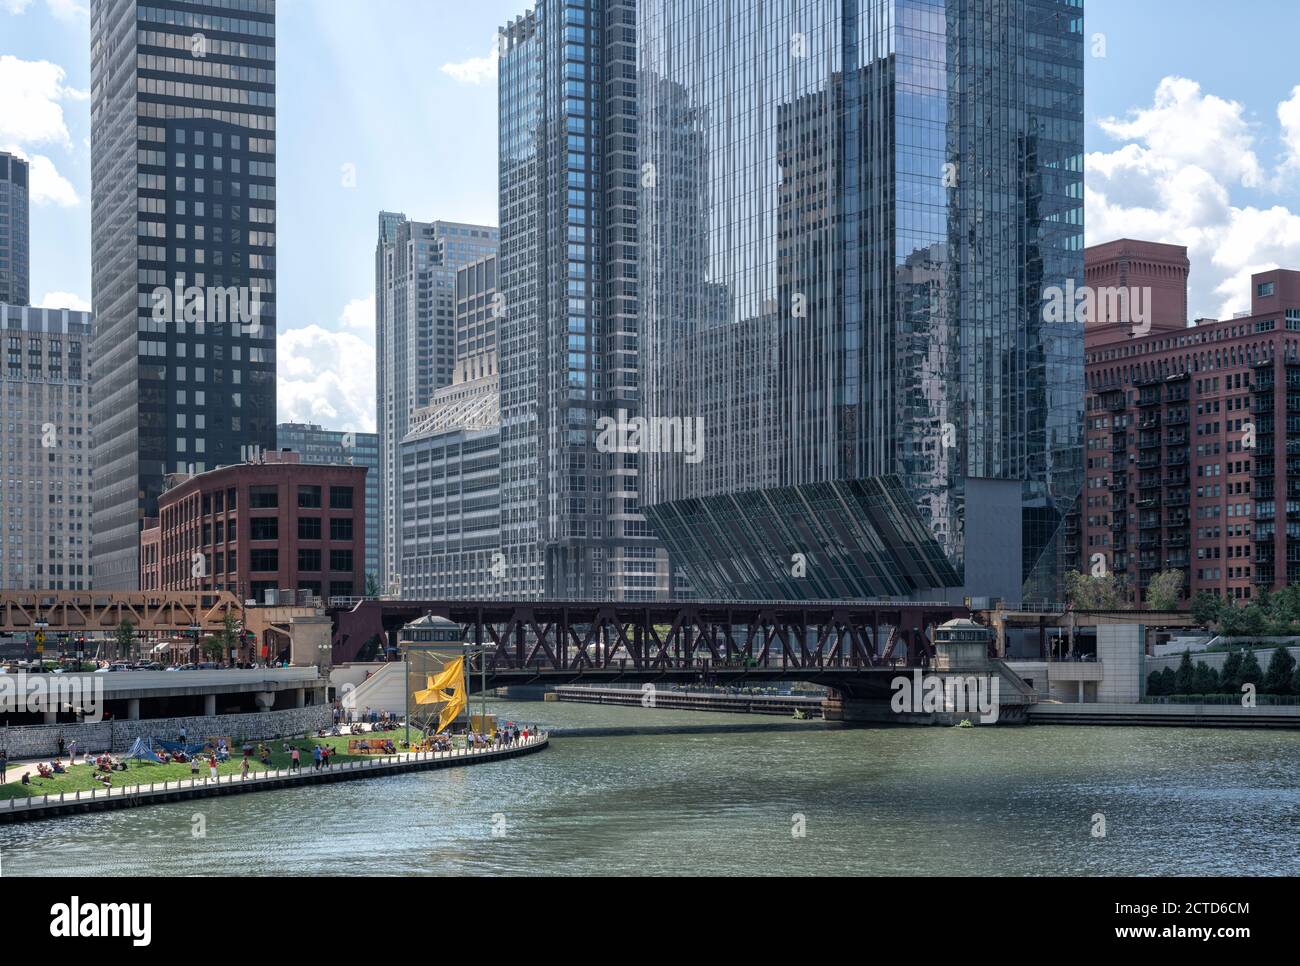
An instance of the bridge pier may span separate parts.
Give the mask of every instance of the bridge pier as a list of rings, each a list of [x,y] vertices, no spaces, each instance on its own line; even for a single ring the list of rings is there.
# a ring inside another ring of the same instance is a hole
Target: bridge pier
[[[140,720],[140,698],[130,698],[127,702],[127,718],[130,720]]]
[[[204,696],[204,716],[212,717],[216,715],[216,694],[208,694]]]

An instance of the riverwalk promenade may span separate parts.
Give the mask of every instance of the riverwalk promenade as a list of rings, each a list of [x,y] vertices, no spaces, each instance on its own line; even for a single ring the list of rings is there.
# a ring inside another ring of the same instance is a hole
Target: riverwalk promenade
[[[221,795],[241,794],[285,788],[391,775],[417,771],[473,765],[519,757],[537,752],[549,746],[549,734],[542,733],[501,746],[478,749],[456,749],[439,752],[401,752],[368,760],[345,761],[323,768],[312,768],[310,761],[298,768],[283,768],[252,773],[245,777],[235,774],[177,780],[0,800],[0,823],[20,822],[86,812],[139,806]]]

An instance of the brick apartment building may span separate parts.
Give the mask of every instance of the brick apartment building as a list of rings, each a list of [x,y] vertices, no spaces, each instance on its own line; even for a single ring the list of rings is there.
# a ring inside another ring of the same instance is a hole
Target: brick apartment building
[[[1085,282],[1095,290],[1104,287],[1143,288],[1149,295],[1142,324],[1099,310],[1085,330],[1086,375],[1085,484],[1076,513],[1066,520],[1065,553],[1087,573],[1099,554],[1110,571],[1126,576],[1129,588],[1142,594],[1154,573],[1175,567],[1187,573],[1186,597],[1203,590],[1240,602],[1300,579],[1300,271],[1272,270],[1252,276],[1252,311],[1231,319],[1186,321],[1188,261],[1184,247],[1121,239],[1085,251]]]
[[[193,476],[175,475],[159,499],[159,518],[148,521],[140,540],[140,588],[168,590],[226,589],[244,599],[267,600],[267,591],[292,592],[296,598],[358,596],[364,592],[366,466],[302,463],[298,453],[282,452],[261,454],[256,461],[223,467]]]

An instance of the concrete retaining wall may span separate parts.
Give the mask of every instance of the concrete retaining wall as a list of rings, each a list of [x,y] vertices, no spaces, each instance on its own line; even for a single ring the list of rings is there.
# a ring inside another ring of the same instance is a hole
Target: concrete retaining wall
[[[0,728],[0,746],[6,750],[11,760],[57,755],[58,739],[62,735],[66,746],[76,739],[79,751],[128,751],[138,736],[177,740],[183,726],[190,740],[211,736],[229,736],[233,739],[266,739],[315,731],[332,726],[331,708],[324,704],[286,710],[243,714],[136,720],[119,719],[94,723],[44,725]]]
[[[1148,657],[1146,661],[1146,672],[1159,671],[1166,667],[1176,670],[1181,662],[1182,652],[1176,654]],[[1217,670],[1221,669],[1229,653],[1225,651],[1203,652],[1192,651],[1193,666],[1200,661]],[[1260,648],[1253,651],[1262,670],[1266,670],[1276,648]],[[1300,662],[1300,647],[1290,647],[1289,650],[1293,658]]]

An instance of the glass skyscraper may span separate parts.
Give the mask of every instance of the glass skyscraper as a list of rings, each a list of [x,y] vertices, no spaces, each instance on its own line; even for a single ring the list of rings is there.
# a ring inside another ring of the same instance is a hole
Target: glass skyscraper
[[[10,153],[0,150],[0,303],[23,307],[30,303],[29,163]]]
[[[1081,485],[1082,324],[1046,321],[1044,306],[1054,287],[1082,281],[1083,0],[763,0],[639,0],[638,13],[641,169],[640,271],[642,381],[647,416],[703,419],[707,456],[694,463],[671,451],[646,458],[644,488],[647,516],[701,596],[794,599],[998,595],[1010,601],[1053,594],[1057,579],[1056,534]]]
[[[501,245],[498,286],[505,303],[497,326],[501,391],[501,526],[507,593],[530,597],[650,600],[668,591],[667,557],[649,529],[640,506],[640,453],[613,451],[599,444],[599,420],[640,414],[637,272],[637,201],[636,4],[631,0],[541,0],[534,10],[501,28],[499,85]]]
[[[155,516],[165,473],[198,472],[239,461],[245,445],[273,449],[276,441],[275,322],[275,0],[91,0],[92,128],[92,278],[95,327],[92,367],[95,589],[132,589],[138,586],[138,543],[142,519]]]

